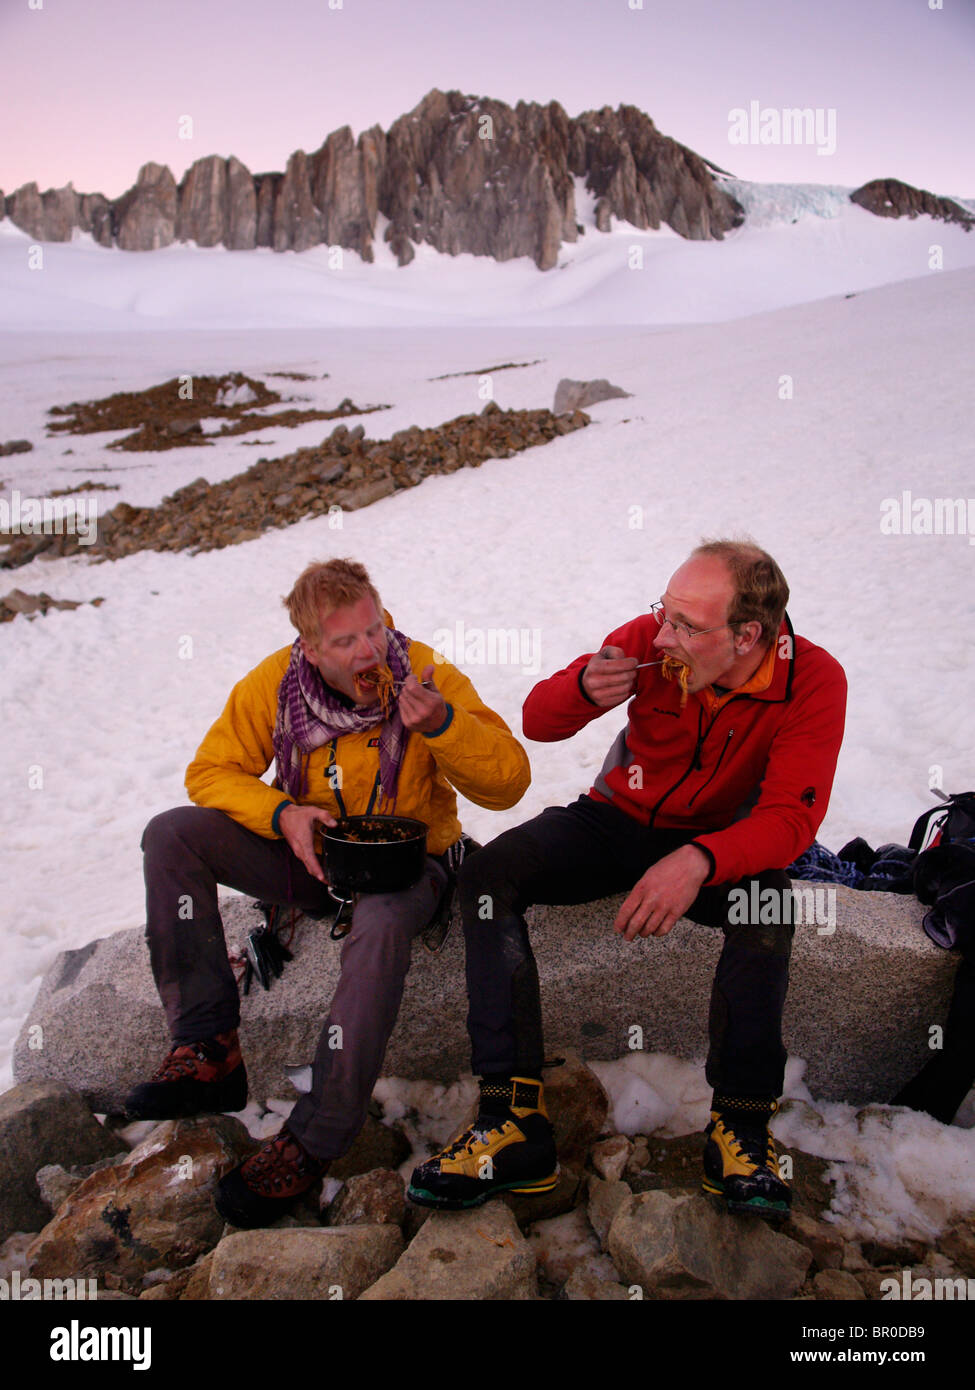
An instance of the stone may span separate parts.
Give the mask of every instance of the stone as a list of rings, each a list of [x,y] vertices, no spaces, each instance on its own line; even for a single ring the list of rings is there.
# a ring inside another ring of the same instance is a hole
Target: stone
[[[783,1233],[804,1246],[812,1253],[814,1264],[817,1270],[840,1269],[843,1265],[845,1243],[835,1229],[801,1211],[792,1211],[789,1220],[783,1228]]]
[[[115,1277],[124,1292],[141,1293],[143,1275],[161,1265],[174,1270],[191,1264],[218,1242],[225,1224],[213,1205],[213,1191],[220,1176],[257,1148],[240,1122],[222,1116],[162,1122],[120,1164],[96,1171],[76,1189],[34,1241],[27,1255],[33,1276]]]
[[[179,1296],[181,1300],[190,1301],[201,1301],[210,1299],[209,1282],[213,1259],[213,1250],[202,1256],[187,1270],[188,1278]]]
[[[783,1027],[790,1051],[807,1059],[806,1084],[823,1100],[888,1100],[928,1056],[928,1020],[946,1016],[957,967],[953,958],[930,942],[920,926],[924,907],[911,897],[836,887],[836,929],[825,944],[813,926],[797,929]],[[683,919],[665,938],[624,942],[608,929],[623,899],[619,896],[590,904],[529,909],[550,1053],[572,1051],[590,1060],[610,1060],[626,1053],[632,1023],[643,1025],[645,1048],[696,1061],[706,1054],[708,1003],[721,934]],[[70,1080],[96,1110],[110,1111],[160,1063],[168,1037],[141,929],[133,928],[58,956],[46,976],[14,1048],[14,1075],[17,1080]],[[311,1061],[338,975],[338,949],[319,924],[298,917],[293,960],[269,991],[252,991],[242,1002],[241,1032],[253,1099],[295,1097],[287,1069]],[[470,1068],[462,935],[455,930],[435,957],[418,944],[384,1065],[385,1075],[452,1081]],[[229,948],[238,951],[262,917],[240,897],[220,901]],[[47,1045],[36,1051],[30,1041],[41,1024]],[[546,1092],[554,1107],[555,1071],[550,1071]],[[91,1017],[101,1019],[101,1037],[92,1037]],[[398,1164],[376,1156],[365,1168]]]
[[[141,251],[156,250],[171,244],[174,240],[178,210],[178,193],[175,181],[169,167],[149,162],[140,169],[135,187],[124,194],[115,204],[115,218],[118,227],[117,244],[121,250]]]
[[[34,1177],[39,1169],[52,1164],[86,1163],[118,1152],[118,1139],[100,1125],[77,1092],[58,1082],[30,1080],[0,1094],[0,1153],[4,1154],[0,1174],[0,1242],[14,1231],[38,1231],[51,1216]]]
[[[528,1243],[538,1263],[538,1276],[557,1288],[563,1286],[577,1265],[585,1259],[598,1256],[600,1252],[599,1240],[584,1211],[581,1207],[553,1218],[536,1221],[528,1231]]]
[[[26,1253],[34,1238],[34,1232],[15,1232],[6,1238],[0,1245],[0,1278],[9,1282],[13,1273],[16,1269],[24,1279],[27,1275],[27,1266]]]
[[[192,241],[202,247],[211,247],[228,242],[229,205],[227,183],[227,162],[217,156],[211,155],[195,161],[185,173],[179,187],[178,211],[174,238],[179,241]]]
[[[320,244],[322,240],[322,217],[311,197],[309,161],[304,152],[299,149],[289,157],[284,175],[276,194],[274,205],[273,246],[276,251],[292,250],[303,251]]]
[[[948,1256],[962,1273],[968,1277],[975,1277],[975,1217],[970,1217],[953,1226],[950,1230],[943,1233],[939,1240],[940,1249]]]
[[[345,510],[350,511],[358,510],[390,495],[397,489],[393,478],[388,477],[364,483],[356,487],[345,490],[336,494],[333,500]]]
[[[214,1300],[347,1300],[356,1298],[393,1266],[403,1249],[402,1234],[397,1226],[365,1224],[356,1226],[289,1230],[259,1230],[227,1234],[213,1250],[208,1285],[209,1297]]]
[[[568,1301],[630,1301],[632,1296],[629,1290],[619,1282],[616,1270],[608,1256],[586,1257],[576,1265],[559,1294],[560,1299]]]
[[[388,1169],[376,1169],[369,1172],[351,1177],[328,1209],[329,1224],[335,1226],[351,1226],[359,1224],[381,1224],[402,1225],[406,1204],[404,1179],[397,1171]]]
[[[378,1169],[394,1170],[410,1156],[411,1145],[400,1129],[382,1123],[377,1109],[377,1114],[371,1109],[359,1134],[348,1151],[330,1165],[329,1176],[334,1179],[346,1180],[358,1174],[368,1173]]]
[[[616,1135],[592,1145],[591,1160],[596,1173],[604,1179],[611,1182],[621,1179],[631,1156],[634,1146],[626,1136]]]
[[[565,378],[559,381],[556,389],[553,407],[553,414],[558,415],[568,414],[604,400],[616,398],[630,398],[630,393],[604,379],[581,381]]]
[[[590,1175],[588,1185],[588,1219],[595,1232],[603,1250],[607,1248],[608,1235],[614,1220],[620,1210],[632,1208],[634,1195],[628,1184],[622,1181],[608,1181]]]
[[[537,1295],[535,1258],[514,1217],[504,1203],[490,1202],[481,1208],[449,1213],[433,1212],[393,1267],[359,1296],[365,1301],[420,1301],[429,1300],[482,1301],[533,1300]]]
[[[563,1065],[546,1067],[543,1071],[545,1105],[553,1125],[556,1146],[560,1162],[583,1166],[593,1141],[603,1128],[609,1109],[609,1099],[599,1079],[585,1064],[575,1049],[565,1048]]]
[[[883,1285],[887,1278],[895,1277],[900,1287],[903,1270],[891,1268],[884,1270],[869,1268],[853,1272],[853,1276],[863,1291],[865,1298],[869,1301],[874,1302],[882,1300],[886,1291]]]
[[[975,216],[952,200],[915,188],[896,179],[878,179],[867,183],[850,193],[850,201],[878,216],[895,218],[906,216],[913,219],[922,214],[931,218],[961,225],[967,233],[975,223]]]
[[[618,1211],[608,1234],[608,1251],[625,1285],[642,1287],[644,1298],[689,1299],[717,1298],[739,1300],[792,1298],[802,1285],[813,1256],[805,1247],[774,1231],[759,1218],[733,1216],[717,1210],[702,1196],[673,1198],[661,1191],[643,1193]]]
[[[0,444],[0,456],[8,456],[13,454],[27,452],[33,450],[33,445],[30,440],[22,439],[13,440]]]
[[[128,1151],[124,1150],[91,1164],[84,1165],[76,1169],[68,1170],[60,1164],[45,1165],[36,1173],[36,1182],[43,1201],[53,1215],[83,1181],[94,1172],[123,1162],[127,1156]]]
[[[42,597],[38,595],[31,595],[15,588],[2,598],[2,603],[11,611],[18,614],[32,614],[42,609]]]
[[[19,188],[11,196],[9,214],[13,223],[37,241],[66,242],[71,240],[74,228],[79,224],[80,200],[71,183],[59,190],[49,189],[42,195],[36,183],[32,182]]]
[[[232,155],[227,161],[227,221],[226,244],[229,250],[250,250],[257,246],[257,198],[255,182],[248,169]]]
[[[863,1257],[868,1264],[877,1267],[895,1266],[902,1267],[919,1263],[923,1260],[926,1248],[923,1242],[919,1240],[885,1241],[884,1240],[862,1240],[860,1247]]]
[[[367,263],[373,260],[372,244],[378,207],[378,179],[384,162],[386,138],[379,126],[361,134],[357,143],[349,127],[345,126],[329,135],[321,148],[309,160],[311,194],[314,205],[321,210],[323,239],[329,246],[340,246],[356,251]]]
[[[816,1273],[812,1279],[815,1296],[818,1300],[864,1300],[866,1296],[864,1289],[853,1274],[836,1268],[830,1268]]]

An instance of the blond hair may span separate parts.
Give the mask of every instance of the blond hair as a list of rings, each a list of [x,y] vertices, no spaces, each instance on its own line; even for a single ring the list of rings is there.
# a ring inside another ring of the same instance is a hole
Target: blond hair
[[[321,636],[321,621],[337,608],[354,604],[366,596],[372,597],[381,615],[383,606],[364,566],[351,559],[333,559],[326,562],[315,562],[306,567],[283,602],[288,609],[291,622],[306,641],[317,643]]]

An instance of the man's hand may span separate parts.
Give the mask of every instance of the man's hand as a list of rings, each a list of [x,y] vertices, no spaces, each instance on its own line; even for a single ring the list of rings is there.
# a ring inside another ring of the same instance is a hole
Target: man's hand
[[[639,879],[622,905],[614,923],[614,930],[630,942],[637,936],[665,936],[693,903],[710,871],[710,864],[706,855],[694,845],[685,845],[661,859]]]
[[[423,733],[434,733],[447,719],[447,707],[440,692],[434,685],[432,689],[418,680],[412,671],[402,686],[399,696],[399,710],[404,725],[407,729]],[[431,684],[435,668],[430,664],[422,671],[422,681]]]
[[[606,646],[593,656],[585,669],[582,679],[582,685],[589,697],[598,705],[608,708],[615,706],[629,698],[633,693],[636,682],[635,671],[638,663],[635,657],[627,657],[620,647]]]
[[[324,884],[327,882],[320,862],[314,850],[313,838],[315,824],[319,822],[331,827],[338,823],[331,813],[317,806],[291,804],[281,811],[278,822],[284,838],[296,856],[312,876]]]

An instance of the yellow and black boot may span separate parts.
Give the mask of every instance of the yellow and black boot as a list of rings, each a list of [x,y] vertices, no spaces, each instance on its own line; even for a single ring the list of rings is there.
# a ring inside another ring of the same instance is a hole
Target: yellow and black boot
[[[545,1109],[542,1083],[535,1078],[509,1077],[482,1080],[478,1114],[472,1126],[463,1131],[446,1148],[415,1168],[407,1194],[416,1205],[449,1210],[465,1209],[483,1204],[495,1193],[507,1191],[525,1194],[538,1194],[555,1188],[559,1173],[553,1130]]]
[[[730,1212],[757,1215],[769,1220],[783,1220],[788,1217],[791,1205],[791,1190],[780,1175],[775,1147],[769,1128],[769,1121],[778,1108],[774,1100],[721,1097],[715,1094],[710,1122],[705,1131],[707,1138],[704,1153],[704,1174],[702,1185],[704,1191],[723,1198]]]

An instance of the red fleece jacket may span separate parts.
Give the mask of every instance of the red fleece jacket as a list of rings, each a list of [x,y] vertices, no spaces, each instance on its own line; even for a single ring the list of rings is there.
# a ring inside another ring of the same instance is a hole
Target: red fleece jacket
[[[753,694],[732,693],[712,715],[702,693],[690,694],[682,710],[678,683],[664,679],[658,665],[637,672],[637,688],[627,707],[628,722],[611,748],[589,796],[609,802],[648,826],[687,830],[712,862],[707,884],[731,883],[767,868],[784,868],[810,846],[826,813],[844,726],[847,682],[842,667],[827,651],[794,634],[787,614],[778,637],[772,680],[767,689]],[[581,675],[591,658],[591,652],[533,688],[523,707],[523,729],[529,739],[546,742],[566,739],[608,710],[591,702],[582,690]],[[659,629],[653,616],[647,613],[609,634],[605,642],[641,662],[659,659],[651,644]]]

